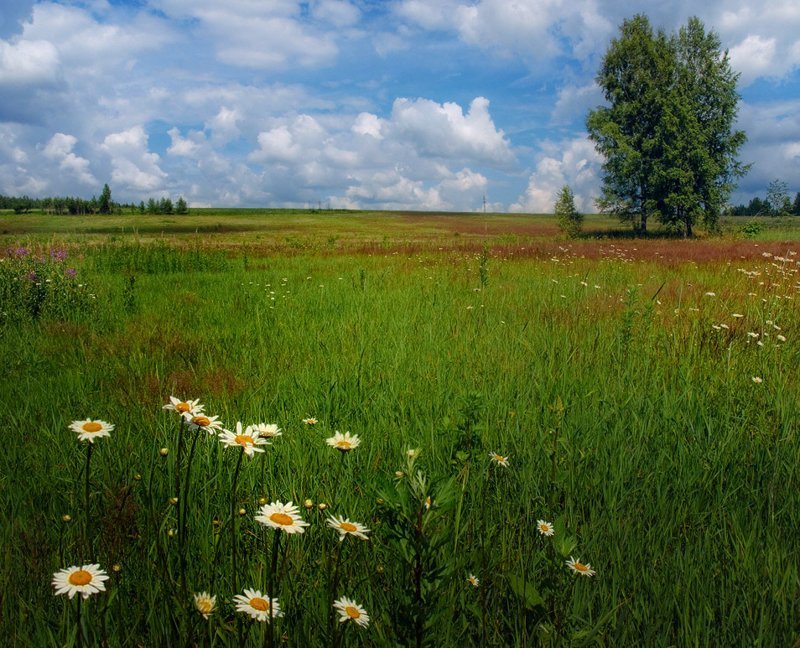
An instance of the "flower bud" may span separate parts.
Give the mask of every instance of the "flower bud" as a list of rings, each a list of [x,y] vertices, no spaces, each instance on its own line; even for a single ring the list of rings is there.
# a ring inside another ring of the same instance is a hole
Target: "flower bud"
[[[162,447],[159,451],[159,452],[162,457],[166,457],[169,453],[169,449],[166,447]]]

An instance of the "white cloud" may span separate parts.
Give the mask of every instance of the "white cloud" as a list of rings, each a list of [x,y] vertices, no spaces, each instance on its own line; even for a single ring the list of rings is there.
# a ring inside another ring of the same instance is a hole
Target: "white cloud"
[[[502,130],[497,130],[488,111],[489,101],[481,96],[472,101],[466,115],[458,104],[449,102],[441,104],[425,99],[410,100],[403,98],[395,99],[389,127],[395,136],[413,145],[420,154],[431,157],[458,157],[498,165],[506,165],[515,161],[509,142]]]
[[[152,193],[162,188],[168,175],[159,168],[160,157],[156,154],[148,151],[148,138],[141,124],[124,131],[110,134],[103,141],[102,148],[107,152],[111,159],[112,171],[111,178],[114,183],[128,190]]]
[[[746,84],[761,76],[779,76],[778,71],[781,66],[776,65],[775,59],[777,51],[776,38],[763,38],[757,35],[749,35],[742,42],[730,49],[730,57],[732,68],[741,73],[741,82]]]
[[[241,115],[238,109],[230,109],[226,106],[222,106],[216,115],[205,123],[205,128],[211,131],[211,137],[218,143],[223,144],[236,139],[240,136],[241,132],[237,124],[241,119]]]
[[[383,121],[375,115],[370,113],[360,113],[356,119],[351,129],[355,134],[370,136],[379,139],[383,139],[382,130]]]
[[[55,47],[49,42],[45,40],[21,40],[15,43],[0,41],[0,87],[13,84],[38,84],[55,82],[58,78],[60,65],[58,53]]]
[[[578,210],[586,212],[595,212],[594,199],[599,195],[601,158],[595,150],[593,143],[585,137],[559,142],[549,142],[544,145],[535,168],[529,179],[528,186],[524,193],[509,209],[514,212],[551,213],[559,190],[566,184],[570,185],[575,197],[575,203]]]
[[[44,156],[58,162],[60,170],[73,176],[82,184],[89,186],[97,186],[97,181],[90,171],[90,163],[88,159],[76,155],[72,150],[78,141],[74,136],[62,133],[55,133],[43,149]]]
[[[342,0],[318,0],[311,5],[311,13],[316,20],[326,22],[338,28],[351,26],[357,23],[360,17],[360,11],[356,6],[349,2]]]

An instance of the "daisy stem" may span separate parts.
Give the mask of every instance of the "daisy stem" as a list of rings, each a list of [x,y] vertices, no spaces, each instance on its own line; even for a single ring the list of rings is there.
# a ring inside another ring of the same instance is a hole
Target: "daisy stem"
[[[184,419],[181,415],[178,433],[176,457],[174,479],[175,477],[175,496],[180,497],[181,471],[181,465],[183,446]]]
[[[329,612],[329,634],[332,638],[333,647],[338,645],[338,632],[334,617],[335,608],[333,606],[336,599],[339,581],[339,570],[341,562],[343,545],[343,541],[340,540],[334,554],[334,570],[330,585],[329,604],[328,608]]]
[[[77,599],[77,626],[78,630],[77,635],[77,644],[78,648],[82,648],[84,641],[83,629],[82,616],[82,594]]]
[[[269,614],[267,634],[267,644],[269,648],[272,648],[274,639],[274,631],[273,627],[275,618],[273,614],[272,603],[272,599],[276,597],[277,580],[276,576],[280,541],[281,531],[275,530],[274,534],[271,559],[271,566],[269,576],[269,585],[267,595],[269,602]]]
[[[179,500],[178,505],[178,527],[181,575],[181,585],[185,596],[187,592],[186,571],[186,562],[188,542],[186,531],[186,518],[187,514],[192,465],[197,440],[201,432],[197,431],[194,436],[191,443],[186,471],[186,476],[184,482],[184,494],[178,493]]]
[[[236,494],[238,478],[244,452],[244,448],[238,458],[233,479],[231,498],[231,531],[232,553],[232,575],[233,591],[238,593],[237,576],[237,557],[236,510]]]
[[[93,443],[87,443],[87,451],[85,473],[84,515],[85,517],[84,532],[84,550],[91,556],[92,552],[90,536],[90,485],[90,467],[93,448]]]

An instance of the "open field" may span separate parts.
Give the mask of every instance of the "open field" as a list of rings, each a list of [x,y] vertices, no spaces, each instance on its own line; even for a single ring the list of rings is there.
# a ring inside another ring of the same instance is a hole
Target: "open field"
[[[10,646],[322,645],[359,646],[423,645],[792,646],[800,637],[798,383],[800,319],[797,312],[799,234],[790,223],[766,223],[754,240],[735,235],[738,219],[723,237],[695,240],[559,239],[552,217],[436,215],[217,212],[170,218],[0,216],[0,340],[4,361],[0,397],[8,434],[0,465],[2,579],[0,622]],[[189,431],[165,405],[171,396],[199,400],[226,425],[275,423],[283,432],[252,458],[201,430]],[[52,594],[51,577],[61,568],[92,562],[109,572],[105,591],[82,601]],[[232,597],[248,587],[277,597],[284,615],[270,625],[236,612]],[[255,520],[262,503],[291,501],[309,525],[301,535],[276,531]],[[366,628],[332,616],[332,600],[353,597],[371,616]],[[68,425],[89,417],[116,425],[108,437],[81,443]],[[333,514],[368,526],[370,541],[340,535],[327,524]],[[337,430],[358,435],[362,443],[347,453],[325,444]],[[192,595],[202,590],[218,596],[208,621],[195,610]],[[564,564],[571,557],[592,565],[593,578],[574,572]],[[540,534],[537,520],[554,523],[554,536]],[[491,451],[510,458],[506,467],[489,458]],[[617,227],[598,223],[596,235]]]

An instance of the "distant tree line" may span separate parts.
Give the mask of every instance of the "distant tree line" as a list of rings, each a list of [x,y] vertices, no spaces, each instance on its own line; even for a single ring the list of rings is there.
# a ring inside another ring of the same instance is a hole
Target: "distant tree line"
[[[766,198],[754,197],[747,205],[742,204],[731,207],[730,214],[734,216],[778,216],[795,215],[800,216],[800,192],[796,193],[793,202],[788,192],[788,185],[780,180],[775,180],[769,184]]]
[[[93,196],[90,200],[76,197],[55,197],[33,198],[25,195],[21,196],[7,196],[0,194],[0,209],[6,210],[10,209],[19,214],[29,213],[33,211],[40,211],[47,214],[68,215],[109,214],[135,213],[146,214],[185,214],[189,212],[187,204],[183,197],[179,197],[174,203],[170,198],[164,197],[158,200],[151,198],[146,203],[142,200],[139,204],[131,203],[119,203],[112,201],[109,185],[105,184],[99,197]]]

